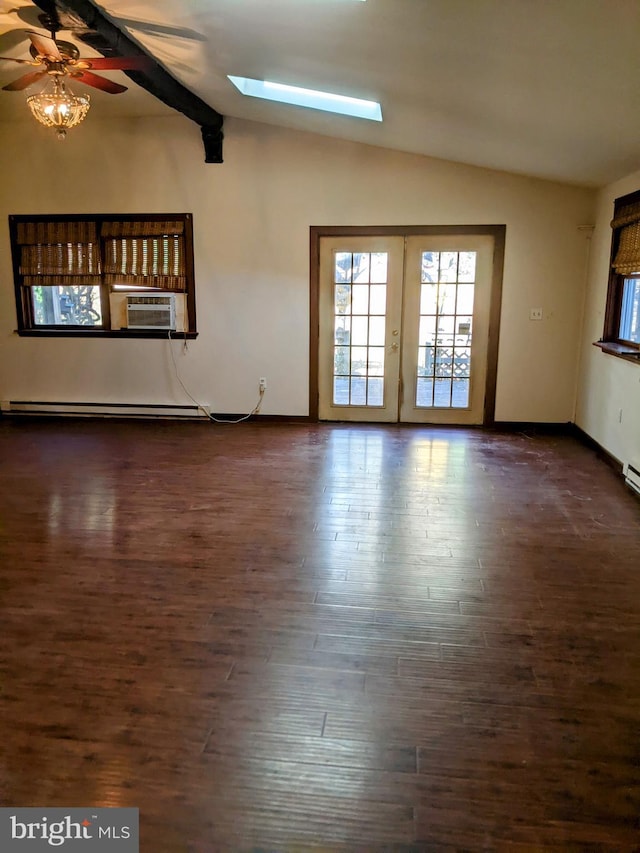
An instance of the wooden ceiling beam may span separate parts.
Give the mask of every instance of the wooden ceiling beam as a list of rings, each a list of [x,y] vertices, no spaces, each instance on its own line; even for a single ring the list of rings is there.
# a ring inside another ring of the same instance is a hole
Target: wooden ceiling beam
[[[179,82],[132,38],[118,26],[108,15],[89,0],[34,0],[35,4],[49,17],[57,17],[62,21],[71,14],[78,21],[79,27],[72,28],[78,38],[104,56],[147,57],[149,65],[143,70],[122,71],[133,81],[171,108],[175,109],[200,126],[205,152],[205,163],[223,163],[222,149],[224,117]],[[56,16],[52,16],[52,8],[56,10]],[[83,24],[86,29],[79,30]]]

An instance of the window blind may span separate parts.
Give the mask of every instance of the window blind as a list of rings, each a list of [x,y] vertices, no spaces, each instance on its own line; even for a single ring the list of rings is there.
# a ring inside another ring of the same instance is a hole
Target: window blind
[[[627,275],[640,271],[640,201],[624,206],[615,211],[611,226],[615,230],[619,230],[618,247],[613,262],[613,268],[618,274]]]
[[[17,242],[20,248],[19,272],[23,286],[45,285],[52,286],[100,284],[100,255],[95,222],[85,221],[22,221],[17,224]]]
[[[160,288],[173,291],[187,291],[185,261],[184,221],[145,221],[122,221],[103,222],[101,231],[104,247],[104,281],[110,285],[119,284]]]

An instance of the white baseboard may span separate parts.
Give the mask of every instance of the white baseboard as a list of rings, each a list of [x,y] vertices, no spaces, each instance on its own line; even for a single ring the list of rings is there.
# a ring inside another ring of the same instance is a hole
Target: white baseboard
[[[179,405],[173,404],[94,403],[84,402],[15,401],[0,401],[0,410],[3,415],[23,415],[97,417],[192,419],[207,419],[209,411],[209,404],[203,404],[202,408],[194,404]]]

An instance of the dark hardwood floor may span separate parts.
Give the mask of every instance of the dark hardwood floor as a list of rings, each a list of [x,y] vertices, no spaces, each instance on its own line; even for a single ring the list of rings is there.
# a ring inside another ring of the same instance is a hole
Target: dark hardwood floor
[[[138,806],[143,853],[231,851],[631,851],[640,849],[640,502],[594,453],[569,436],[533,436],[438,428],[249,424],[239,426],[111,421],[0,421],[0,724],[0,806]]]

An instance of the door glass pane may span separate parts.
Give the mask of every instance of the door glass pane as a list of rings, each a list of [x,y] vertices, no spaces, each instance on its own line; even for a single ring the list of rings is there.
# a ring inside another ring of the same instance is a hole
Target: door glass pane
[[[336,252],[334,256],[334,321],[335,325],[333,371],[333,405],[383,407],[384,397],[384,372],[386,333],[386,311],[388,254],[383,252],[369,253]]]
[[[438,305],[438,313],[441,315],[455,315],[456,305],[457,286],[454,284],[440,284],[439,288]]]
[[[435,345],[436,335],[436,316],[421,316],[419,323],[419,341],[421,346]]]
[[[353,282],[369,282],[370,262],[370,253],[355,253],[353,256]]]
[[[334,404],[341,405],[348,405],[349,401],[349,394],[350,380],[348,376],[334,376],[333,391],[333,398]]]
[[[477,252],[421,252],[420,312],[416,378],[416,407],[469,408],[473,306]]]
[[[370,286],[370,313],[373,315],[384,315],[386,310],[386,284],[375,284]]]
[[[383,406],[383,378],[369,378],[367,382],[368,392],[368,404],[374,406]]]
[[[366,346],[368,341],[368,318],[365,316],[352,316],[352,331],[351,344],[357,346]]]
[[[417,383],[416,405],[422,407],[433,407],[433,379],[422,378],[418,378]]]
[[[457,292],[457,301],[456,310],[459,315],[468,314],[472,314],[473,310],[474,294],[474,284],[464,284],[458,285]]]
[[[337,285],[335,288],[335,314],[342,314],[349,313],[351,301],[351,286],[347,284],[342,285]]]
[[[388,257],[386,252],[371,254],[370,269],[370,279],[371,283],[381,283],[383,284],[387,282],[387,273]]]
[[[454,379],[452,381],[452,399],[451,406],[454,408],[467,408],[469,405],[469,379]]]
[[[437,315],[437,307],[438,289],[437,284],[433,283],[434,284],[422,284],[421,289],[421,304],[420,309],[421,315]]]
[[[453,378],[468,378],[470,375],[470,347],[456,347],[454,351],[453,366]]]
[[[334,349],[334,376],[348,376],[349,374],[350,355],[349,351],[349,347],[337,346]]]
[[[468,316],[457,316],[455,322],[455,336],[457,345],[470,345],[472,330],[472,317]]]
[[[376,316],[369,318],[369,344],[372,346],[384,346],[385,340],[385,318]]]
[[[434,373],[434,346],[426,346],[424,347],[419,347],[417,373],[418,377],[433,377]]]
[[[369,376],[382,377],[384,373],[384,361],[385,347],[368,347],[368,353],[367,372]]]
[[[366,375],[367,351],[367,347],[355,346],[351,348],[351,375]]]
[[[437,282],[439,277],[439,263],[440,253],[436,252],[422,252],[421,279],[422,282]]]
[[[366,384],[366,378],[358,376],[351,376],[351,389],[350,404],[355,405],[362,406],[366,405],[366,393],[367,389]]]
[[[457,279],[457,266],[458,252],[442,252],[440,255],[440,267],[439,282],[455,282]]]
[[[436,378],[434,385],[434,406],[439,407],[451,407],[451,379]]]
[[[336,346],[349,345],[350,341],[350,327],[351,321],[350,317],[340,316],[335,316],[335,330],[334,343]]]
[[[447,377],[451,377],[452,373],[452,349],[448,347],[442,347],[438,346],[435,353],[436,357],[435,364],[435,372],[436,376]]]
[[[351,282],[352,253],[339,252],[335,254],[334,275],[334,282]]]
[[[476,252],[459,252],[458,281],[461,282],[475,282],[476,257]]]
[[[437,319],[437,326],[438,344],[451,346],[453,342],[455,327],[455,316],[439,316]]]
[[[369,284],[354,284],[352,288],[352,296],[351,309],[353,314],[368,314],[369,290]]]

